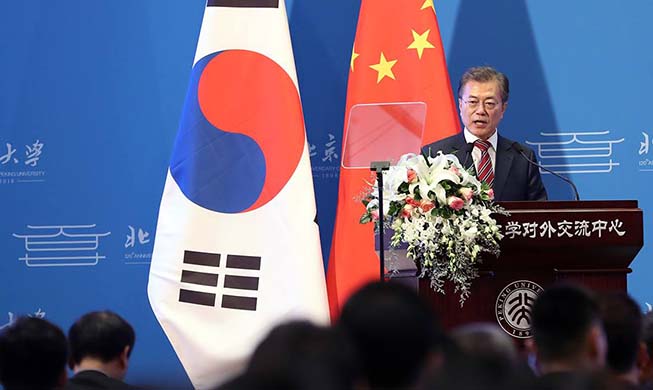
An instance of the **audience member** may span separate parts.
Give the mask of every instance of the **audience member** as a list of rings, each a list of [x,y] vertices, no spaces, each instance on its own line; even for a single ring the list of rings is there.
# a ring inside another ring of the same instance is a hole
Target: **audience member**
[[[130,389],[131,387],[122,381],[126,374],[129,363],[129,359],[135,343],[135,333],[130,324],[118,315],[109,311],[100,311],[86,314],[76,321],[71,327],[68,334],[71,352],[69,364],[74,373],[66,388],[70,390],[113,389]]]
[[[16,389],[29,390],[61,389],[65,385],[67,376],[66,370],[67,350],[66,338],[61,329],[44,319],[27,317],[21,317],[5,329],[0,335],[0,382],[5,390],[12,390]]]
[[[457,328],[452,331],[451,336],[455,343],[459,346],[461,350],[471,355],[487,357],[491,359],[503,362],[509,367],[518,363],[518,355],[513,339],[495,324],[489,323],[471,323]]]
[[[444,337],[435,313],[410,287],[395,283],[374,282],[365,286],[350,297],[344,306],[337,324],[352,340],[360,356],[364,373],[370,388],[406,388],[415,384],[421,371],[426,364],[432,364],[441,357]]]
[[[537,353],[538,367],[542,375],[538,380],[538,387],[542,389],[550,389],[567,388],[577,382],[585,381],[584,377],[590,372],[602,368],[605,364],[607,345],[606,337],[601,321],[598,304],[593,296],[587,291],[579,287],[568,285],[560,285],[548,288],[536,299],[533,309],[533,326],[535,346]]]
[[[337,329],[320,327],[304,321],[294,321],[277,326],[271,331],[255,350],[244,374],[219,387],[223,390],[234,389],[279,389],[298,390],[303,389],[318,390],[322,389],[327,390],[352,389],[361,377],[353,347]]]
[[[643,388],[653,390],[653,311],[649,311],[644,317],[643,322],[642,341],[643,347],[638,364],[640,371],[640,383]]]
[[[633,388],[639,384],[639,369],[637,363],[642,337],[642,327],[643,315],[637,303],[624,292],[612,292],[601,295],[599,302],[603,324],[607,338],[607,366],[617,379],[628,384]]]
[[[456,390],[464,389],[475,390],[498,390],[528,388],[532,386],[534,378],[526,364],[519,359],[513,339],[509,336],[495,324],[487,323],[474,323],[455,328],[450,335],[454,343],[454,348],[448,348],[443,367],[426,373],[418,386],[419,390],[423,389]]]
[[[373,282],[361,288],[347,300],[335,327],[321,327],[305,321],[292,321],[275,327],[256,348],[244,373],[217,388],[223,390],[246,389],[260,390],[275,389],[304,390],[386,389],[405,388],[451,390],[556,389],[583,390],[653,388],[653,313],[643,316],[637,304],[625,293],[607,293],[597,299],[587,290],[569,284],[549,287],[535,300],[532,313],[533,338],[539,378],[534,378],[518,355],[513,339],[493,323],[470,324],[454,329],[449,338],[444,334],[434,311],[412,288],[396,283]],[[135,340],[134,330],[127,321],[109,310],[85,314],[71,326],[67,339],[59,328],[43,319],[22,316],[0,333],[0,382],[5,390],[51,390],[134,389],[124,382]],[[75,375],[66,383],[66,361]],[[600,370],[607,365],[608,371]]]

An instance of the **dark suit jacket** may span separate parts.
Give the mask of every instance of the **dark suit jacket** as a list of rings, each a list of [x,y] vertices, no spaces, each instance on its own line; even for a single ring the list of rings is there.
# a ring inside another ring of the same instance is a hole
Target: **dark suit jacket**
[[[547,194],[541,179],[539,169],[531,164],[512,147],[513,141],[499,135],[497,144],[496,157],[496,165],[494,169],[494,193],[496,201],[546,200]],[[474,166],[472,156],[463,152],[466,144],[463,132],[422,147],[422,151],[425,156],[435,156],[439,150],[446,154],[454,154],[466,168]],[[521,144],[525,154],[533,161],[536,161],[533,150]]]
[[[88,370],[86,371],[82,371],[70,378],[64,390],[100,390],[98,389],[107,390],[119,390],[136,389],[119,380],[110,377],[101,372],[92,370]]]

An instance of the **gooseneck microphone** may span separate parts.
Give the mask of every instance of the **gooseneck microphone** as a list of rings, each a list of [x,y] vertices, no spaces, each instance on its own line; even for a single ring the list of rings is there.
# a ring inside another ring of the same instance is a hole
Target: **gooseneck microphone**
[[[471,155],[472,150],[474,146],[474,143],[466,143],[459,151],[464,153],[465,154],[465,158],[463,164],[462,164],[465,169],[467,169],[467,162],[469,159]]]
[[[511,146],[514,149],[527,161],[531,164],[541,169],[550,173],[568,183],[572,188],[575,194],[575,200],[579,202],[580,198],[576,185],[569,179],[551,170],[546,168],[543,166],[532,160],[525,154],[522,146],[517,142],[513,142]]]

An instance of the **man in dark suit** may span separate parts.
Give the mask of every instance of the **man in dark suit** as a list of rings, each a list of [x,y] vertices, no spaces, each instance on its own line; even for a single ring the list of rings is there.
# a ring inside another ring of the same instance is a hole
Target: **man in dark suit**
[[[66,365],[68,350],[66,338],[62,330],[55,325],[41,318],[21,317],[0,332],[0,384],[7,390],[42,389],[40,390],[62,389],[67,380]]]
[[[490,67],[475,67],[467,70],[461,79],[458,90],[460,116],[465,127],[463,132],[428,145],[424,146],[422,150],[425,156],[435,156],[438,151],[455,154],[466,168],[474,166],[479,180],[486,181],[493,189],[496,201],[547,200],[547,194],[541,179],[539,169],[526,160],[535,161],[534,152],[529,148],[499,135],[497,129],[506,109],[509,96],[509,81],[505,75]]]
[[[564,284],[550,287],[537,297],[532,309],[532,325],[538,367],[540,376],[534,389],[567,389],[590,388],[587,384],[591,382],[593,374],[605,367],[608,347],[604,327],[601,319],[599,306],[594,295],[589,291],[577,286]],[[598,388],[616,388],[607,386]]]
[[[122,381],[127,371],[129,358],[133,349],[135,338],[134,330],[129,323],[113,312],[107,311],[89,313],[83,316],[72,325],[68,335],[71,353],[69,365],[75,374],[67,383],[66,390],[119,389],[131,389],[133,388]]]
[[[612,375],[622,384],[625,389],[634,389],[639,388],[640,380],[640,368],[637,363],[644,351],[644,346],[642,342],[643,326],[643,315],[639,306],[627,293],[623,292],[612,291],[601,295],[599,301],[599,307],[607,339],[607,348],[606,365]]]

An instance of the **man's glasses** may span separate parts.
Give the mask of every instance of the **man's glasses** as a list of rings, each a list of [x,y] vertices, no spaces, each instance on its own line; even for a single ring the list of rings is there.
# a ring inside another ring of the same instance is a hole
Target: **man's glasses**
[[[498,107],[499,103],[493,100],[487,100],[482,103],[484,108],[488,111],[492,111]],[[466,100],[462,99],[463,101],[470,109],[475,110],[478,108],[481,103],[479,100],[474,99]]]

